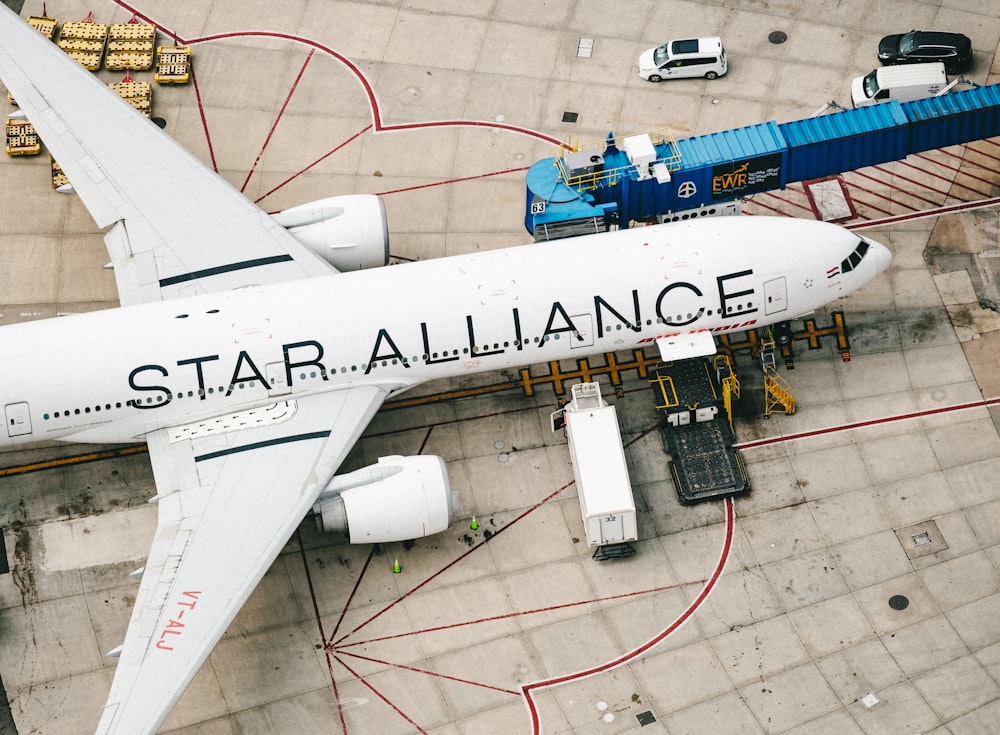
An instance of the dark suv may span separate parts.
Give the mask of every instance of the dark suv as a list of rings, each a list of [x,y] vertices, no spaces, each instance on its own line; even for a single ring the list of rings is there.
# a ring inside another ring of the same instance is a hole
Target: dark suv
[[[924,31],[914,30],[907,33],[890,35],[881,39],[878,48],[878,56],[880,63],[887,65],[914,63],[944,62],[946,71],[950,74],[963,72],[969,68],[972,58],[971,40],[963,34],[935,31]]]

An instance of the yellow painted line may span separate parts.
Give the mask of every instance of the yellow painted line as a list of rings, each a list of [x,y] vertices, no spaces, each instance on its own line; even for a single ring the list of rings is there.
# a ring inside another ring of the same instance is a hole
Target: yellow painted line
[[[147,446],[143,445],[133,445],[117,449],[59,458],[35,463],[4,468],[0,468],[0,477],[6,477],[69,466],[149,452]]]

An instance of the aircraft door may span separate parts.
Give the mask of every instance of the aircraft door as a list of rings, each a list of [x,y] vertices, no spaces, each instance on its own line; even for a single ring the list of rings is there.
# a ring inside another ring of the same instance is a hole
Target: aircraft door
[[[31,434],[32,430],[30,420],[29,408],[27,403],[21,403],[7,404],[5,407],[5,414],[8,436],[13,437]]]
[[[767,315],[778,313],[786,310],[788,306],[787,301],[787,295],[786,280],[783,276],[771,280],[764,283],[765,313]]]
[[[576,331],[571,337],[571,347],[575,348],[592,347],[594,344],[593,319],[592,315],[587,313],[570,316]]]
[[[290,387],[287,382],[285,366],[283,362],[265,364],[265,376],[268,382],[267,389],[270,396],[283,395],[290,392]]]

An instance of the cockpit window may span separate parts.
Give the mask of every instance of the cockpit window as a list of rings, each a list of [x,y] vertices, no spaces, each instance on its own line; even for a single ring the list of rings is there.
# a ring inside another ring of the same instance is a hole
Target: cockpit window
[[[863,259],[870,247],[868,241],[861,239],[852,253],[841,262],[841,273],[847,273],[854,269]]]

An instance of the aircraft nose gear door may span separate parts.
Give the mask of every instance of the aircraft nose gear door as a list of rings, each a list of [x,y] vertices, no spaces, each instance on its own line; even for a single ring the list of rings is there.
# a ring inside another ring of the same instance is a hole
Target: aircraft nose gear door
[[[28,404],[26,403],[15,403],[5,405],[5,413],[8,436],[13,437],[32,434]]]

